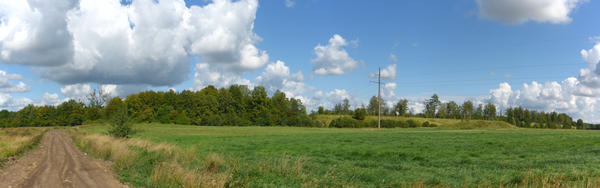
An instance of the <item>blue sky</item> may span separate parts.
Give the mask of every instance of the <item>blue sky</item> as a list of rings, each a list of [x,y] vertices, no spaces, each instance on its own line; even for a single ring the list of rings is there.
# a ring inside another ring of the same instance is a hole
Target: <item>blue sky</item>
[[[67,99],[84,99],[89,89],[100,86],[122,97],[144,90],[198,90],[209,85],[224,87],[233,84],[264,85],[271,94],[278,88],[291,97],[300,98],[310,110],[322,105],[329,108],[347,97],[356,105],[367,102],[370,97],[377,94],[377,85],[369,82],[377,80],[369,76],[380,68],[384,71],[383,98],[391,105],[402,98],[409,98],[411,107],[418,113],[423,107],[421,102],[436,92],[444,102],[471,100],[481,103],[491,102],[503,109],[509,106],[520,106],[541,111],[559,111],[589,122],[600,122],[600,112],[596,107],[600,89],[600,77],[595,67],[600,59],[599,2],[575,0],[551,0],[399,1],[302,1],[296,0],[268,1],[194,1],[162,0],[106,1],[74,0],[65,5],[49,2],[29,3],[25,1],[2,2],[0,8],[0,68],[0,109],[18,110],[30,102],[38,105],[57,104]]]

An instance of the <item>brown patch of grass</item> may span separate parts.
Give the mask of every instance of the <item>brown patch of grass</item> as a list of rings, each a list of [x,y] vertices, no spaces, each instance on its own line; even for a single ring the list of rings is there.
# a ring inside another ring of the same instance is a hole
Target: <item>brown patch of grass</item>
[[[35,147],[41,140],[44,134],[48,128],[19,127],[20,128],[6,128],[0,129],[0,168],[3,162],[9,158],[17,156]]]
[[[151,185],[154,187],[176,186],[187,187],[224,187],[225,183],[230,179],[231,175],[230,171],[221,171],[219,167],[227,163],[220,154],[210,154],[205,157],[203,165],[197,166],[189,165],[190,162],[198,159],[198,153],[195,149],[183,150],[178,147],[165,143],[154,143],[149,141],[137,139],[117,139],[107,135],[97,134],[90,134],[85,131],[74,129],[68,130],[74,141],[91,153],[103,159],[115,162],[115,169],[118,171],[129,166],[138,158],[140,151],[132,150],[132,147],[143,148],[150,152],[156,152],[162,154],[168,160],[152,165]]]

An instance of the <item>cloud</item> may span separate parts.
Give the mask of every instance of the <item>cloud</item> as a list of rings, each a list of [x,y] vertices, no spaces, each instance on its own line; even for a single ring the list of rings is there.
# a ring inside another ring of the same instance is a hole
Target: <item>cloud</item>
[[[87,84],[75,84],[73,85],[65,85],[67,86],[61,88],[61,94],[66,97],[69,98],[77,100],[87,101],[87,97],[85,96],[89,95],[92,90],[92,88]]]
[[[218,88],[224,87],[228,87],[234,84],[246,85],[250,88],[253,88],[255,86],[249,80],[240,78],[237,74],[216,69],[212,68],[208,63],[198,63],[194,69],[196,72],[194,78],[193,85],[189,90],[195,91],[200,90],[208,86],[208,85],[212,85]]]
[[[412,46],[415,47],[419,46],[419,44],[417,43],[413,43]]]
[[[270,96],[278,90],[285,93],[287,97],[298,97],[315,89],[315,87],[307,85],[304,81],[304,77],[301,71],[290,76],[290,72],[289,67],[286,66],[284,62],[280,61],[275,62],[277,63],[271,63],[266,67],[264,72],[260,76],[255,79],[255,84],[264,86]]]
[[[394,54],[390,54],[389,58],[387,59],[390,61],[398,62],[398,61],[395,55]]]
[[[22,82],[20,82],[17,84],[12,83],[11,80],[24,80],[24,76],[23,78],[20,74],[8,74],[6,71],[0,70],[0,92],[7,93],[18,93],[27,92],[31,90],[31,87],[27,85]]]
[[[288,77],[288,80],[298,82],[304,82],[304,80],[305,80],[303,75],[301,70],[300,72],[299,70],[299,72],[293,74]]]
[[[596,99],[587,96],[575,95],[574,92],[581,88],[576,78],[571,77],[568,78],[560,84],[556,82],[547,82],[544,84],[540,84],[534,81],[530,84],[524,83],[520,90],[512,90],[511,86],[507,83],[501,83],[498,88],[490,90],[490,96],[486,102],[490,102],[496,104],[499,109],[505,109],[512,106],[513,107],[520,106],[527,109],[543,111],[555,111],[568,114],[576,119],[580,118],[588,120],[592,120],[595,116],[594,114]]]
[[[74,53],[73,35],[69,30],[66,12],[78,7],[79,0],[67,0],[60,3],[49,1],[4,1],[0,2],[0,39],[0,63],[7,64],[17,64],[27,66],[57,66],[65,64],[71,61]]]
[[[584,0],[476,0],[478,6],[480,18],[485,18],[505,24],[513,24],[515,25],[524,23],[531,20],[541,23],[548,22],[554,24],[569,24],[572,20],[569,15],[578,5],[588,1]]]
[[[393,65],[390,65],[386,68],[382,70],[381,71],[381,78],[384,80],[392,81],[396,79],[396,64],[391,64]],[[369,76],[373,78],[377,78],[377,73],[369,73]]]
[[[288,75],[289,77],[290,72],[289,68],[285,65],[285,63],[281,61],[278,61],[275,63],[268,64],[261,76],[257,77],[254,82],[258,85],[260,85],[264,86],[267,91],[271,96],[277,90],[283,87],[283,81]]]
[[[285,3],[286,7],[290,8],[295,6],[296,3],[292,0],[285,0]]]
[[[341,46],[347,46],[348,42],[340,36],[336,34],[329,40],[329,44],[325,46],[318,44],[314,49],[314,53],[317,57],[310,62],[314,64],[312,68],[312,74],[319,75],[338,75],[345,74],[347,70],[352,70],[358,68],[359,63],[350,57],[346,51]]]
[[[393,107],[399,100],[398,96],[394,93],[395,88],[396,90],[397,84],[395,83],[388,83],[384,85],[383,85],[381,89],[381,98],[384,100],[388,107]]]
[[[505,77],[510,78],[514,77],[513,76],[509,74],[505,74]]]
[[[597,66],[597,65],[600,61],[600,44],[596,44],[593,48],[587,51],[582,49],[581,53],[583,60],[589,63],[587,67],[583,69],[580,69],[578,77],[578,79],[581,83],[581,84],[591,88],[600,88],[600,71]]]
[[[33,99],[22,97],[14,97],[9,94],[5,93],[0,93],[0,109],[6,109],[10,111],[17,111],[30,104],[38,106],[51,105],[58,105],[67,100],[69,99],[60,99],[58,95],[59,94],[50,94],[46,92],[46,93],[42,94],[42,97]]]
[[[257,0],[243,0],[239,1],[217,0],[203,7],[195,6],[187,8],[183,0],[140,0],[132,1],[130,5],[121,5],[119,0],[96,1],[92,0],[82,0],[62,3],[40,1],[36,2],[29,1],[1,2],[0,9],[0,61],[5,64],[16,64],[33,67],[44,78],[65,85],[88,83],[126,85],[135,84],[157,86],[173,86],[185,81],[189,72],[189,57],[198,56],[202,58],[202,62],[221,72],[232,72],[239,75],[245,72],[253,72],[263,67],[269,62],[268,54],[254,46],[263,39],[252,32],[258,6]]]
[[[497,73],[494,72],[489,73],[490,76],[493,76]]]
[[[398,45],[402,43],[399,41],[394,41],[392,48],[397,48]]]
[[[350,41],[350,46],[354,48],[357,48],[359,44],[359,38],[358,38],[355,40]]]

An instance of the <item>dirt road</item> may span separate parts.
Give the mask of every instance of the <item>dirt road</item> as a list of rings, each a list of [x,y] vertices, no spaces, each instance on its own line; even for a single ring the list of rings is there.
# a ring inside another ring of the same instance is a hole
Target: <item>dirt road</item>
[[[77,149],[72,143],[72,140],[64,130],[60,129],[55,129],[47,132],[42,141],[40,147],[28,153],[24,156],[8,165],[3,169],[0,175],[0,188],[13,187],[13,188],[22,187],[28,188],[33,187],[55,188],[62,187],[105,187],[110,188],[123,187],[127,187],[114,178],[109,163],[98,159],[91,158]]]

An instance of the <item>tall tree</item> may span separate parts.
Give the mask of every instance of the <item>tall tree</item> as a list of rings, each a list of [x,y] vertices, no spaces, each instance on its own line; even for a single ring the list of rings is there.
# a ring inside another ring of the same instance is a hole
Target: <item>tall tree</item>
[[[350,99],[346,98],[343,100],[342,107],[345,114],[346,115],[348,115],[348,111],[350,107],[349,100]]]
[[[440,104],[439,98],[437,94],[434,94],[427,102],[428,109],[427,112],[430,118],[431,117],[435,117],[436,115],[436,111],[438,107]]]
[[[396,105],[396,109],[395,110],[399,117],[400,116],[406,116],[408,114],[409,108],[408,103],[409,103],[407,99],[400,99]]]

